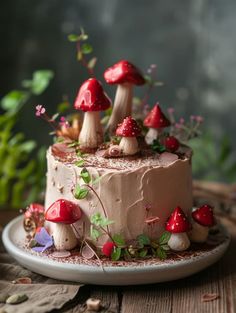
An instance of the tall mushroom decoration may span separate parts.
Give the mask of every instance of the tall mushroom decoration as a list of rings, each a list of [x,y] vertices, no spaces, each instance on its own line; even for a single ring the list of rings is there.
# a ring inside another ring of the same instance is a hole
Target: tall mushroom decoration
[[[97,148],[103,141],[103,132],[100,120],[99,111],[104,111],[108,109],[112,103],[104,91],[102,85],[98,80],[94,78],[90,78],[82,84],[80,88],[76,99],[74,105],[75,109],[84,111],[84,118],[82,127],[81,131],[79,135],[79,143],[81,148]]]
[[[123,155],[132,155],[136,154],[139,150],[138,143],[136,137],[140,135],[141,131],[141,130],[136,121],[130,116],[125,118],[121,124],[119,124],[117,129],[116,130],[116,135],[122,137],[121,141],[120,142],[119,147],[121,150]]]
[[[189,248],[190,245],[190,241],[188,237],[187,232],[191,229],[191,225],[187,219],[187,218],[184,213],[180,207],[176,207],[175,209],[168,220],[166,224],[166,231],[170,232],[171,234],[170,238],[168,242],[169,247],[174,251],[183,251]]]
[[[145,139],[146,143],[150,145],[152,144],[154,140],[156,140],[161,133],[163,129],[163,128],[168,127],[172,124],[170,122],[167,118],[162,111],[159,105],[159,103],[157,103],[150,112],[147,116],[144,121],[144,126],[148,127],[149,129],[145,137]]]
[[[189,233],[189,237],[191,241],[201,243],[205,242],[207,239],[209,231],[209,228],[213,226],[215,223],[215,221],[212,207],[208,205],[204,205],[192,212],[192,220],[193,218],[192,228],[190,232]]]
[[[125,60],[121,60],[113,66],[108,68],[104,73],[104,77],[107,83],[112,85],[117,84],[117,88],[112,114],[109,120],[108,125],[108,129],[110,134],[114,134],[118,124],[122,122],[124,118],[131,115],[132,109],[133,85],[142,85],[145,83],[145,79],[139,69],[138,69],[131,63]]]
[[[71,226],[74,223],[78,221],[81,217],[82,213],[80,207],[74,203],[65,199],[58,199],[49,207],[45,213],[45,220],[55,223],[52,234],[54,242],[55,248],[58,250],[70,250],[76,247],[78,241]]]

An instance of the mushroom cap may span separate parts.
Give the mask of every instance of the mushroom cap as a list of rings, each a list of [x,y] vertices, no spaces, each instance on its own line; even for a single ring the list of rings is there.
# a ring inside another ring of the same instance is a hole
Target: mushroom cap
[[[130,83],[136,85],[142,85],[146,82],[140,70],[137,68],[131,63],[125,60],[122,60],[107,69],[104,73],[104,77],[107,83],[110,84],[119,84]]]
[[[169,121],[162,111],[159,105],[159,103],[157,103],[153,108],[149,114],[147,116],[144,121],[144,124],[146,127],[160,129],[158,128],[163,128],[167,127],[171,125],[170,121]]]
[[[210,227],[214,225],[215,223],[213,211],[213,208],[210,206],[208,205],[204,205],[199,208],[198,208],[192,212],[192,218],[199,224],[203,226]]]
[[[116,130],[116,134],[117,136],[126,137],[136,137],[141,134],[141,130],[135,119],[134,120],[131,116],[124,118],[123,122],[119,124]]]
[[[102,111],[106,110],[110,107],[111,103],[111,101],[104,91],[102,85],[98,80],[94,78],[89,78],[91,79],[86,80],[81,86],[79,90],[75,101],[74,106],[76,110],[81,110],[85,112],[90,111],[90,112],[95,111]]]
[[[186,215],[185,214],[180,207],[176,207],[174,210],[166,223],[166,225],[165,229],[170,232],[173,233],[181,233],[189,231],[191,229],[191,225],[187,219]]]
[[[81,217],[82,213],[80,207],[74,203],[65,199],[59,199],[53,203],[47,210],[45,213],[45,220],[56,223],[68,224],[72,224],[79,220]]]

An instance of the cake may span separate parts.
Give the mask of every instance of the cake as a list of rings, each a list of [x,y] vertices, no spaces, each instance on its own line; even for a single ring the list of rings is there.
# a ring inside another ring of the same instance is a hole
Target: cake
[[[121,258],[144,257],[153,254],[161,259],[167,257],[167,250],[183,251],[189,248],[191,240],[195,242],[205,242],[210,228],[214,223],[212,207],[206,205],[193,211],[191,162],[192,150],[186,144],[184,127],[177,127],[172,115],[173,109],[169,111],[169,118],[157,102],[142,119],[136,120],[132,115],[133,85],[144,85],[145,79],[141,71],[128,61],[122,60],[106,70],[104,76],[107,84],[118,85],[112,112],[106,124],[102,126],[100,112],[108,110],[112,103],[100,81],[93,77],[85,81],[79,89],[74,105],[75,110],[85,113],[81,124],[76,114],[70,123],[63,116],[55,133],[58,140],[47,150],[47,185],[45,195],[45,228],[53,239],[56,250],[65,250],[82,249],[84,245],[95,252],[93,256],[105,255],[115,261]],[[200,120],[191,117],[191,126],[195,137]],[[45,115],[45,109],[38,105],[37,116]],[[191,132],[187,131],[187,139],[191,137]],[[184,123],[180,120],[180,126]]]

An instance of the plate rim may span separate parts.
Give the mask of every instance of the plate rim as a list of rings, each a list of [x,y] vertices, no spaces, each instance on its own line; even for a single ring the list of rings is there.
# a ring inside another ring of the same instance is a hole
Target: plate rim
[[[223,255],[227,249],[229,245],[230,241],[230,235],[226,228],[222,225],[221,225],[226,235],[226,239],[221,243],[208,252],[207,250],[204,254],[190,257],[186,259],[176,260],[164,263],[153,264],[143,265],[138,266],[136,265],[129,266],[105,265],[102,267],[98,265],[92,265],[77,263],[79,264],[69,263],[65,263],[47,258],[31,254],[22,248],[16,245],[11,239],[11,231],[14,226],[20,223],[24,216],[19,216],[14,218],[4,227],[2,235],[2,240],[5,248],[8,252],[11,255],[22,257],[28,261],[32,260],[38,263],[46,262],[48,266],[58,267],[61,269],[86,271],[95,272],[122,272],[122,273],[129,272],[147,272],[161,270],[165,270],[168,268],[174,268],[177,270],[181,268],[190,263],[193,264],[199,262],[199,260],[207,259],[211,255],[218,253]]]

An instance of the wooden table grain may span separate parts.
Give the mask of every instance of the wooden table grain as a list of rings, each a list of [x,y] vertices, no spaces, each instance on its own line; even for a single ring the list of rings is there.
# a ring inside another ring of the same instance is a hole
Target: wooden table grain
[[[54,310],[50,312],[66,312],[71,313],[86,312],[85,301],[90,297],[98,298],[102,300],[103,309],[99,312],[116,313],[183,313],[188,312],[193,313],[197,312],[204,313],[230,313],[235,312],[236,302],[236,224],[235,219],[227,215],[221,216],[222,223],[229,229],[232,237],[230,246],[224,257],[216,264],[201,272],[190,277],[181,280],[150,285],[117,287],[113,286],[99,286],[87,285],[81,288],[74,300],[66,304],[61,310]],[[10,211],[0,211],[0,224],[2,227],[18,213]],[[202,297],[206,294],[215,294],[217,299],[207,302],[203,302]]]

